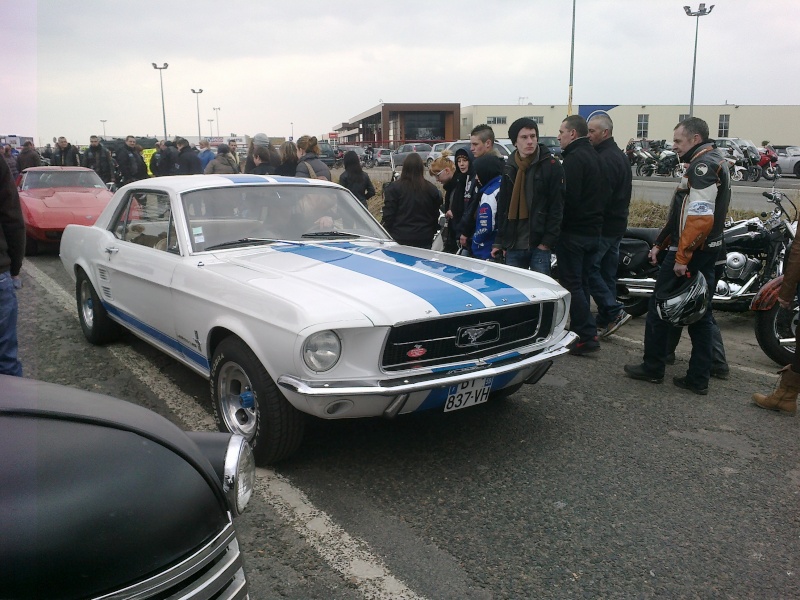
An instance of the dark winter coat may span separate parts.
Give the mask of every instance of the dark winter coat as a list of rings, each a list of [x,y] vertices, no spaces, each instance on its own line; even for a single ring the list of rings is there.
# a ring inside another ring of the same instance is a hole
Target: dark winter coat
[[[41,156],[39,154],[35,149],[28,147],[24,147],[17,158],[17,163],[18,171],[21,172],[25,169],[31,167],[36,167],[41,166],[42,162]]]
[[[564,210],[561,229],[562,234],[569,234],[587,236],[600,236],[603,224],[603,214],[610,195],[610,191],[607,179],[603,172],[599,156],[587,137],[580,137],[569,144],[562,152],[565,183]]]
[[[319,159],[317,154],[310,152],[308,152],[300,158],[296,168],[295,176],[300,177],[310,178],[311,176],[307,165],[310,164],[317,178],[323,177],[329,181],[332,181],[332,176],[329,167]]]
[[[234,174],[239,173],[238,165],[236,163],[229,153],[225,153],[219,154],[205,167],[204,174]]]
[[[113,181],[114,167],[110,151],[100,144],[95,148],[90,145],[83,157],[83,162],[82,166],[89,168],[95,171],[102,180],[107,183]]]
[[[297,175],[297,164],[299,163],[287,161],[281,163],[276,169],[274,174],[280,176],[284,176],[293,177]]]
[[[455,154],[454,158],[456,165],[454,177],[457,181],[456,186],[452,195],[449,207],[453,214],[451,225],[453,234],[457,240],[462,234],[471,237],[475,225],[473,197],[475,179],[474,164],[474,157],[470,149],[458,149]],[[467,173],[463,174],[458,167],[458,159],[461,155],[466,156],[469,166]]]
[[[385,199],[383,211],[383,224],[392,237],[399,243],[418,246],[425,245],[430,248],[438,226],[439,210],[442,203],[441,193],[436,186],[426,180],[422,193],[416,192],[402,180],[389,184],[385,189]]]
[[[524,190],[529,218],[520,220],[507,218],[515,181],[519,170],[516,163],[517,150],[511,154],[505,165],[502,184],[498,199],[498,210],[497,221],[498,233],[494,246],[506,249],[528,250],[543,245],[553,249],[560,235],[564,206],[564,171],[560,163],[544,144],[539,144],[537,157],[527,170]]]
[[[139,164],[138,156],[134,150],[125,145],[117,152],[116,158],[120,174],[121,184],[122,185],[138,180]]]
[[[187,175],[202,174],[203,172],[200,159],[195,151],[190,146],[185,146],[179,150],[175,175]]]
[[[627,225],[632,189],[632,175],[629,160],[623,151],[616,144],[613,137],[610,137],[594,147],[600,156],[602,166],[610,187],[610,198],[604,212],[602,235],[606,237],[616,237],[624,235]]]
[[[351,191],[365,207],[367,205],[367,201],[375,195],[375,189],[371,180],[367,174],[363,172],[360,174],[353,174],[345,170],[340,177],[339,184]]]
[[[67,145],[63,150],[60,146],[56,146],[51,162],[51,166],[80,166],[79,153],[78,149],[70,144]]]
[[[25,224],[21,208],[18,191],[7,164],[4,160],[0,162],[0,273],[9,272],[13,276],[19,275],[25,251]]]

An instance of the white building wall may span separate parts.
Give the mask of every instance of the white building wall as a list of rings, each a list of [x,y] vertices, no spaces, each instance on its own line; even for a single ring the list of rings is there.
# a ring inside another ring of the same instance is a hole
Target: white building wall
[[[728,137],[740,137],[753,140],[758,146],[765,139],[775,144],[800,145],[800,105],[765,105],[761,106],[728,104],[724,105],[695,105],[694,115],[708,122],[712,139],[720,136],[718,128],[721,114],[730,115]],[[567,112],[567,105],[529,105],[480,105],[461,107],[461,138],[466,138],[474,126],[488,122],[490,118],[505,118],[505,124],[492,124],[496,137],[503,138],[508,136],[508,127],[519,117],[542,117],[539,127],[540,135],[556,136],[560,125]],[[687,105],[621,105],[609,109],[608,113],[614,122],[614,136],[621,147],[631,138],[636,138],[639,114],[648,114],[648,127],[647,138],[652,139],[671,139],[673,130],[682,115],[689,113]],[[581,106],[574,106],[574,112],[581,114]]]

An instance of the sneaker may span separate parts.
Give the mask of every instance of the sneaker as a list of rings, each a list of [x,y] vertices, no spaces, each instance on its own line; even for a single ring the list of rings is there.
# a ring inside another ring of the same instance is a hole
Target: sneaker
[[[708,387],[700,388],[692,384],[687,381],[687,377],[673,377],[673,382],[675,386],[692,392],[699,395],[708,395]]]
[[[659,376],[648,373],[642,364],[630,364],[624,366],[624,371],[630,378],[657,384],[663,383],[663,375]]]
[[[613,333],[630,320],[633,316],[622,310],[613,321],[609,323],[600,337],[605,337]]]
[[[710,372],[711,377],[714,377],[721,380],[729,380],[729,368],[719,367],[721,368],[712,368]]]
[[[580,356],[600,350],[600,345],[597,336],[593,336],[595,337],[584,340],[577,340],[571,343],[570,346],[569,354]]]

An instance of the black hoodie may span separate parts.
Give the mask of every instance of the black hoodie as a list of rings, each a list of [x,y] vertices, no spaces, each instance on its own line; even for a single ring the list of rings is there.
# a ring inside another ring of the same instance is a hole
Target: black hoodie
[[[453,232],[457,239],[461,235],[471,236],[475,226],[474,217],[470,217],[470,211],[466,210],[471,204],[472,198],[471,194],[475,177],[473,153],[467,148],[461,148],[456,151],[454,156],[456,167],[454,179],[457,179],[449,208],[453,212],[452,227]],[[469,163],[469,168],[466,174],[462,173],[458,167],[458,157],[464,155]]]

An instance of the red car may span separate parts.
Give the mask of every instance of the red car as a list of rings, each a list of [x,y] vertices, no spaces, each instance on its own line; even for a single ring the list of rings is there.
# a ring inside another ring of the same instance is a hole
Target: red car
[[[79,167],[32,167],[25,170],[20,176],[18,185],[22,209],[26,225],[27,244],[26,254],[36,254],[41,243],[58,243],[66,226],[70,224],[92,225],[113,196],[99,176],[91,169]]]

